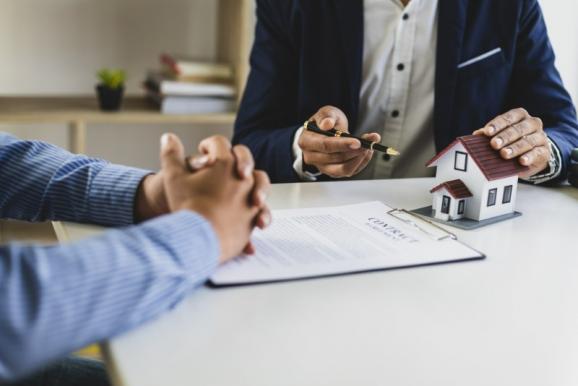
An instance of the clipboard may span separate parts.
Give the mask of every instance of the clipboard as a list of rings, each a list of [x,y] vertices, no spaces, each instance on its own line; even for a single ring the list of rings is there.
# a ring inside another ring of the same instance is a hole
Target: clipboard
[[[209,286],[220,287],[299,280],[426,266],[484,259],[484,254],[458,241],[456,235],[403,209],[394,209],[380,202],[368,202],[360,204],[337,207],[279,210],[273,212],[274,221],[268,229],[256,232],[252,240],[258,252],[253,256],[242,256],[220,267],[210,279]]]

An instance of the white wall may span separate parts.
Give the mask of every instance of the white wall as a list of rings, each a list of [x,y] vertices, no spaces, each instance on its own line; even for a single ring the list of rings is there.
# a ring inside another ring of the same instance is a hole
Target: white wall
[[[557,58],[557,66],[562,76],[564,83],[572,96],[575,104],[578,102],[578,24],[576,17],[578,14],[578,0],[540,0],[548,28],[549,33]]]
[[[0,0],[0,95],[39,95],[78,94],[91,95],[96,81],[94,74],[101,67],[123,67],[128,73],[127,92],[133,94],[141,93],[140,85],[147,70],[157,66],[159,53],[166,51],[190,54],[201,59],[213,60],[216,55],[217,0]],[[231,126],[194,126],[178,125],[170,127],[143,125],[125,125],[113,126],[89,125],[87,153],[116,162],[156,169],[158,165],[158,138],[162,132],[170,130],[179,134],[192,151],[201,139],[212,134],[231,135]],[[65,127],[57,125],[0,125],[0,130],[11,132],[21,137],[42,139],[64,147],[69,146]]]
[[[129,72],[128,92],[139,92],[139,85],[147,69],[156,66],[158,54],[162,51],[189,53],[200,58],[211,59],[215,57],[217,0],[0,0],[0,95],[53,94],[91,94],[95,83],[94,72],[102,66],[121,66]],[[198,127],[120,126],[114,127],[90,126],[89,132],[88,154],[105,157],[115,162],[123,162],[150,168],[157,167],[156,154],[152,155],[145,151],[156,147],[158,134],[166,130],[177,130],[192,147],[200,139],[216,131],[229,135],[232,127]],[[558,58],[558,65],[567,86],[574,98],[578,101],[578,24],[574,19],[578,12],[578,0],[541,0],[552,39]],[[62,146],[67,146],[65,128],[57,126],[30,126],[0,125],[0,130],[10,131],[27,138],[38,138],[54,142]],[[112,137],[116,139],[114,146],[108,144]],[[134,146],[137,137],[139,146]]]
[[[0,53],[1,57],[0,86],[0,95],[35,94],[91,94],[96,81],[95,72],[102,67],[123,67],[129,73],[128,92],[138,92],[146,70],[157,66],[159,53],[164,51],[189,53],[200,58],[211,59],[215,58],[216,26],[216,0],[0,0]]]

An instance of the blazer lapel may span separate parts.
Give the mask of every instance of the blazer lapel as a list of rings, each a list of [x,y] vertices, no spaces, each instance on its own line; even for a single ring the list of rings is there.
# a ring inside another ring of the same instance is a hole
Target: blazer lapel
[[[454,127],[452,129],[453,103],[457,80],[457,67],[460,61],[467,13],[468,0],[439,0],[438,19],[438,36],[436,65],[435,88],[434,125],[436,147],[438,151],[448,145],[454,138]]]
[[[359,96],[362,78],[362,69],[364,30],[363,0],[333,0],[333,5],[336,23],[335,28],[340,40],[342,44],[342,55],[339,59],[345,67],[344,73],[347,74],[347,79],[339,80],[348,88],[345,93],[347,97],[348,106],[342,106],[349,111],[348,117],[351,128],[355,128],[358,116],[359,104]]]

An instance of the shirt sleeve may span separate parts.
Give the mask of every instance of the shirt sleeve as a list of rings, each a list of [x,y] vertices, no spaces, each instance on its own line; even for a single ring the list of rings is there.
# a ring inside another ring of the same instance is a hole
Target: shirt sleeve
[[[186,297],[195,287],[204,282],[217,266],[219,253],[218,241],[209,223],[194,212],[184,211],[163,216],[137,226],[107,232],[97,237],[68,245],[51,247],[36,247],[13,244],[0,248],[0,383],[21,377],[48,363],[89,344],[111,338],[145,322],[174,307]]]
[[[305,127],[300,127],[296,132],[293,139],[292,149],[294,160],[293,164],[293,168],[295,172],[301,181],[305,181],[312,182],[317,181],[317,177],[321,176],[323,173],[312,173],[303,169],[303,153],[298,143],[300,137]]]
[[[40,141],[22,141],[8,135],[0,133],[0,208],[0,217],[31,221],[60,220],[118,226],[131,224],[134,220],[134,203],[136,192],[141,181],[151,171],[111,164],[101,160],[72,154],[55,146]]]

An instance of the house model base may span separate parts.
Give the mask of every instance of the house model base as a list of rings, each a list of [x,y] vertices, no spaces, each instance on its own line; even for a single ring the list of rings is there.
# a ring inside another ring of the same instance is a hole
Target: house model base
[[[433,203],[432,207],[422,214],[450,225],[461,224],[464,229],[472,229],[474,221],[482,226],[515,217],[515,204],[517,193],[518,175],[528,169],[519,163],[517,159],[505,160],[490,144],[490,139],[482,134],[459,137],[427,163],[428,167],[437,167],[435,183],[432,187]]]
[[[435,214],[432,206],[425,207],[413,210],[411,212],[421,216],[431,221],[465,230],[472,230],[521,216],[523,214],[514,210],[514,212],[480,221],[472,220],[467,218],[463,218],[455,220],[443,220],[435,217]]]

